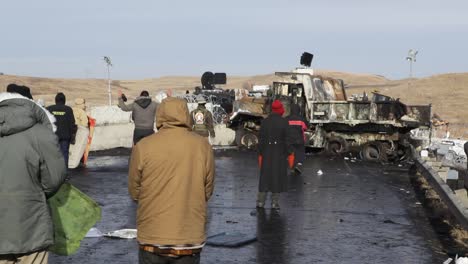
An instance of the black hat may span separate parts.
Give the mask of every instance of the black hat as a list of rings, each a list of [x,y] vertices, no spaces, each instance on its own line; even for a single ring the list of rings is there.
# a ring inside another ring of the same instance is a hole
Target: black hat
[[[15,84],[9,84],[7,87],[7,92],[13,93],[17,93],[21,95],[30,99],[33,99],[32,94],[31,96],[30,88],[26,86],[22,86]]]
[[[61,92],[60,92],[56,94],[55,99],[55,103],[58,104],[64,104],[66,103],[66,99],[65,95]]]

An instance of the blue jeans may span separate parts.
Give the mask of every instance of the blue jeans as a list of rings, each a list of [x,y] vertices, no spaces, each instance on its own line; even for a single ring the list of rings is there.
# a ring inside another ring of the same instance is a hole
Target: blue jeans
[[[65,161],[66,167],[67,168],[68,168],[69,150],[70,142],[69,138],[68,140],[64,140],[63,139],[59,140],[59,145]]]

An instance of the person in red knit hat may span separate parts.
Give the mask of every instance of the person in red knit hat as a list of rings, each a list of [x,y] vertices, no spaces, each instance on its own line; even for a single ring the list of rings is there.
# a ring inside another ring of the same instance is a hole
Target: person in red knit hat
[[[257,208],[263,208],[265,204],[266,198],[268,192],[272,192],[271,203],[272,209],[279,209],[279,201],[280,193],[287,191],[288,175],[288,156],[292,153],[289,141],[288,131],[289,127],[288,121],[282,117],[284,110],[283,104],[279,100],[275,100],[272,104],[271,108],[272,112],[267,118],[262,121],[260,130],[258,150],[259,150],[259,161],[260,171],[259,188],[257,198]],[[290,163],[291,165],[291,158],[289,158]]]

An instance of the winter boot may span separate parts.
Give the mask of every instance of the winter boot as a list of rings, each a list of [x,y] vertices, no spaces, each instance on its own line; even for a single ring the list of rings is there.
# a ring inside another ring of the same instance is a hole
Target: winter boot
[[[266,197],[266,193],[264,192],[258,192],[257,196],[257,200],[256,207],[259,208],[263,208],[265,204]]]
[[[279,201],[280,193],[272,193],[272,202],[271,207],[272,209],[279,210],[280,208]]]
[[[301,175],[303,171],[303,167],[302,163],[297,163],[294,169],[295,174],[300,175]]]

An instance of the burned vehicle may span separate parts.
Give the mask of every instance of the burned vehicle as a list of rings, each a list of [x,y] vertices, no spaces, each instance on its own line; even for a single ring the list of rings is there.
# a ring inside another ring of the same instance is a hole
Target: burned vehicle
[[[226,73],[213,73],[208,71],[202,74],[201,81],[202,86],[195,87],[194,95],[202,95],[208,97],[212,101],[214,105],[218,105],[228,114],[232,113],[233,107],[233,103],[235,95],[233,90],[227,90],[217,87],[217,86],[226,84],[227,80]]]
[[[285,116],[289,115],[289,106],[294,103],[300,106],[301,114],[308,124],[308,128],[305,134],[307,147],[319,149],[323,149],[332,154],[340,154],[356,149],[364,160],[377,161],[384,161],[403,158],[409,154],[409,133],[413,128],[430,127],[431,105],[410,106],[404,104],[396,99],[374,92],[370,98],[365,94],[359,97],[348,98],[342,80],[315,75],[311,68],[299,68],[291,72],[277,72],[278,81],[274,82],[268,96],[261,98],[245,98],[234,102],[234,110],[227,126],[236,131],[236,145],[252,149],[258,144],[258,132],[262,121],[268,114],[271,102],[276,99],[281,100],[286,110]]]

